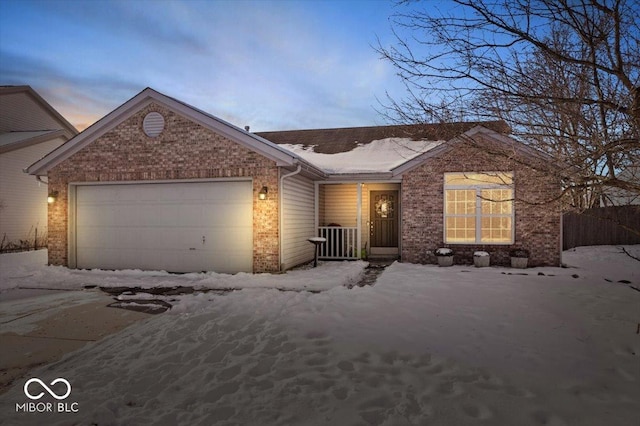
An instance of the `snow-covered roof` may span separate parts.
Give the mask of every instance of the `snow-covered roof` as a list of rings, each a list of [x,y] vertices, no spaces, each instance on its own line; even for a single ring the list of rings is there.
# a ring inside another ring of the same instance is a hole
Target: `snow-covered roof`
[[[284,144],[280,146],[298,155],[307,161],[319,167],[329,174],[362,173],[385,173],[415,157],[443,143],[445,141],[414,141],[409,138],[387,138],[373,141],[369,143],[354,145],[353,149],[349,151],[330,154],[316,152],[314,146]]]
[[[493,130],[499,133],[509,134],[510,130],[504,121],[483,121],[479,122],[422,123],[415,124],[369,126],[359,127],[291,130],[260,132],[256,134],[279,145],[291,145],[302,144],[306,146],[313,146],[316,153],[331,154],[350,151],[359,145],[363,145],[376,140],[382,140],[392,138],[406,138],[416,141],[432,141],[449,140],[478,126]]]
[[[277,144],[322,169],[329,174],[329,178],[350,179],[385,178],[389,178],[394,169],[458,136],[474,129],[481,128],[500,134],[507,134],[511,131],[504,121],[426,123],[414,124],[320,129],[295,130],[259,132],[258,135]]]

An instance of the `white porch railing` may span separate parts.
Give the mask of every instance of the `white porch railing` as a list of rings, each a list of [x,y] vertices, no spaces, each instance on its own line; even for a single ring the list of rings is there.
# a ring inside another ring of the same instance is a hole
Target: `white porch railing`
[[[322,227],[318,227],[318,236],[325,238],[327,241],[319,247],[319,258],[324,259],[358,259],[358,254],[357,239],[358,231],[358,227],[345,227],[326,226]]]

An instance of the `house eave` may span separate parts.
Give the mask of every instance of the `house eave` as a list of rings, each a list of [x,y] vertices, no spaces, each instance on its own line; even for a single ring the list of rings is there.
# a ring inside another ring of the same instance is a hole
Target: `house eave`
[[[36,136],[30,137],[0,146],[0,154],[28,147],[34,145],[52,140],[59,137],[63,137],[66,139],[67,132],[63,129],[58,129],[45,132]]]
[[[299,165],[301,168],[301,175],[314,180],[324,180],[328,178],[328,174],[321,169],[306,161],[301,159],[297,159],[293,165],[278,165],[289,171],[295,171]]]
[[[328,174],[327,181],[330,182],[371,182],[375,181],[396,182],[400,182],[401,178],[394,178],[391,172],[362,172],[358,173],[332,173]]]

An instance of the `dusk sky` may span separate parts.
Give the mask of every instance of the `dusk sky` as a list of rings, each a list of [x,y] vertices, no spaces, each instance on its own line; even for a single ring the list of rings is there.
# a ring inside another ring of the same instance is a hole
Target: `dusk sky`
[[[389,17],[407,8],[386,0],[350,1],[333,0],[317,1],[200,1],[140,0],[118,1],[24,1],[3,0],[0,4],[0,85],[30,85],[74,125],[82,130],[148,86],[240,126],[250,125],[252,131],[359,126],[384,124],[385,120],[376,110],[386,91],[399,98],[405,90],[391,65],[381,60],[373,48],[378,37],[386,46],[393,41]],[[433,0],[427,5],[436,6],[443,2]]]

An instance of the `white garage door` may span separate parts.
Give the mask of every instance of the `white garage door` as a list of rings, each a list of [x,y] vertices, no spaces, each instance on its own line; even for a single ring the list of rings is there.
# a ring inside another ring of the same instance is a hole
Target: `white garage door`
[[[77,186],[76,195],[76,264],[78,268],[133,269],[164,270],[174,272],[214,271],[231,273],[252,271],[252,183],[248,181],[227,181],[219,182],[132,184]]]

